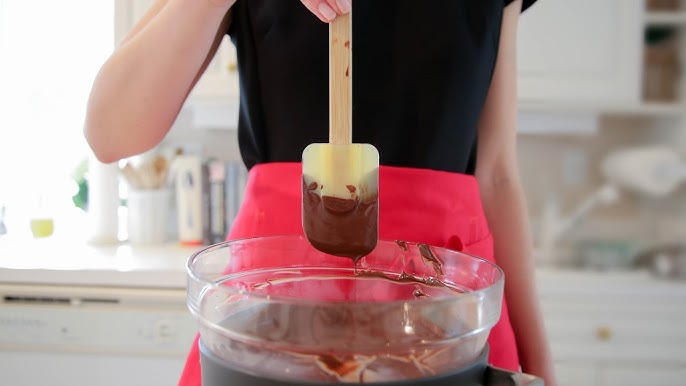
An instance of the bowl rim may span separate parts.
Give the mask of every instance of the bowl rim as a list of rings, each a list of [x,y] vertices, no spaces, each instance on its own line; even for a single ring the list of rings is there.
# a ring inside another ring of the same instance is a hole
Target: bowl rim
[[[475,255],[465,252],[416,242],[402,241],[405,245],[418,248],[422,245],[428,246],[432,252],[441,251],[464,257],[493,268],[497,276],[491,284],[477,290],[463,292],[453,291],[450,296],[445,296],[429,298],[392,300],[383,302],[387,304],[402,304],[414,301],[437,303],[444,302],[451,302],[457,299],[473,297],[481,297],[499,289],[504,290],[505,273],[497,264]],[[265,271],[265,269],[251,269],[226,275],[222,279],[210,281],[193,271],[193,264],[202,256],[210,252],[226,248],[239,243],[251,243],[263,240],[291,239],[310,244],[303,235],[274,235],[270,236],[263,236],[240,238],[225,241],[206,246],[194,252],[187,261],[186,266],[187,278],[205,287],[219,288],[224,283],[239,277],[246,276],[252,272]],[[245,295],[257,300],[268,301],[274,303],[306,305],[310,303],[322,306],[323,301],[319,299],[305,299],[291,296],[263,294],[232,288],[229,291],[237,295]],[[336,304],[345,303],[366,306],[380,302],[376,300],[360,301],[331,300],[324,303]],[[401,241],[380,240],[376,247],[370,254],[374,252],[380,244],[397,244]],[[283,270],[313,267],[317,266],[305,266],[295,267],[283,267]],[[267,270],[279,270],[275,266]],[[187,288],[187,296],[191,294]],[[189,303],[194,299],[188,299]]]

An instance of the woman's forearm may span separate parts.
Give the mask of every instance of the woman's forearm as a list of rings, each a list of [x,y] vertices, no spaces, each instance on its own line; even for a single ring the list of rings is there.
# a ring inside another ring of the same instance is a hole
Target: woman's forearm
[[[547,384],[555,384],[552,359],[548,344],[542,315],[539,306],[529,225],[527,220],[528,216],[524,195],[515,171],[510,178],[505,178],[488,187],[488,183],[482,184],[482,197],[485,213],[495,241],[495,254],[497,263],[505,271],[505,296],[508,306],[510,319],[516,336],[521,365],[524,371],[545,378]]]
[[[515,0],[506,7],[503,14],[500,43],[493,77],[479,123],[479,137],[475,175],[479,182],[484,210],[493,236],[496,262],[505,271],[505,298],[507,302],[510,320],[515,333],[520,361],[524,371],[544,378],[546,385],[555,386],[556,380],[542,316],[538,304],[532,247],[526,202],[519,176],[516,149],[517,95],[516,40],[519,16],[522,5],[521,0]]]
[[[102,66],[94,82],[88,104],[84,130],[86,138],[97,157],[104,162],[110,162],[145,151],[159,143],[171,127],[215,44],[220,30],[228,22],[226,17],[230,4],[218,6],[208,0],[169,0],[148,23],[126,39]]]

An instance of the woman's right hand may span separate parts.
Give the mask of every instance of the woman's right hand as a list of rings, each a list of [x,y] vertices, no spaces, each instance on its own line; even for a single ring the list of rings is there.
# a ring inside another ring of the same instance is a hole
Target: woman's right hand
[[[335,19],[336,16],[345,14],[349,12],[351,8],[351,0],[301,0],[303,5],[322,21],[327,23]]]

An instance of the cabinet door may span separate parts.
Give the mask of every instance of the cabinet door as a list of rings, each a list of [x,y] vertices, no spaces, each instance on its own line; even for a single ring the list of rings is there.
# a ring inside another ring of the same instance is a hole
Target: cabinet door
[[[575,362],[559,362],[555,364],[555,370],[558,383],[559,386],[596,386],[597,371],[595,365],[591,363]]]
[[[642,31],[641,17],[643,0],[547,0],[538,2],[523,14],[520,20],[518,36],[519,99],[524,102],[573,102],[609,104],[636,103],[640,101],[640,86]]]
[[[646,364],[626,366],[614,365],[608,366],[600,370],[600,386],[645,386],[649,385],[670,386],[683,386],[686,382],[686,366],[680,366],[676,365],[668,366],[657,364],[650,365]]]
[[[542,298],[541,304],[553,353],[557,359],[572,361],[585,360],[635,362],[639,363],[650,362],[659,363],[686,358],[686,339],[683,333],[683,323],[686,318],[686,310],[680,299],[669,299],[667,295],[626,296],[622,295],[605,296],[599,291],[593,298],[584,296],[574,300],[562,298]]]
[[[192,101],[205,99],[214,100],[218,98],[225,99],[227,98],[237,100],[239,96],[239,85],[236,54],[235,48],[228,35],[225,35],[219,48],[215,56],[189,96]]]
[[[228,36],[224,36],[220,47],[202,77],[197,82],[188,99],[188,103],[203,102],[212,102],[221,101],[227,103],[237,103],[239,91],[239,85],[236,61],[236,51]],[[116,0],[115,25],[115,35],[117,41],[121,40],[133,26],[146,12],[155,0]]]

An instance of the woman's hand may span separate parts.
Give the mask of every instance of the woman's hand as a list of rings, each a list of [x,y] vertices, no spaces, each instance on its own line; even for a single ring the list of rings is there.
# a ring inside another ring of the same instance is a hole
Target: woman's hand
[[[351,0],[301,0],[302,3],[315,15],[324,22],[330,22],[338,15],[342,15],[348,13],[351,8]],[[216,0],[219,1],[223,0]]]

